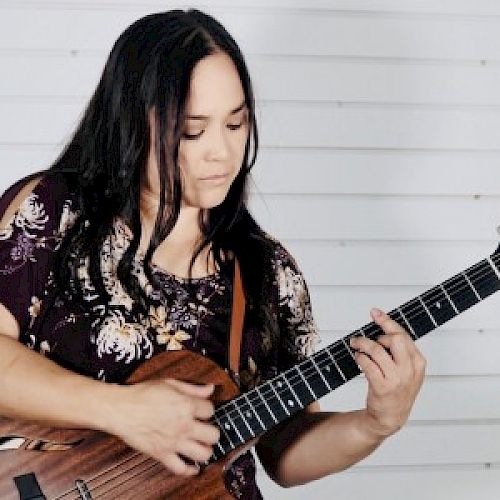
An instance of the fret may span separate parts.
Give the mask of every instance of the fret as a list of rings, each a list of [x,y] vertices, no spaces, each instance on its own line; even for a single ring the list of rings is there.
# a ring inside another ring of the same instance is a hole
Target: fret
[[[435,326],[439,326],[456,316],[455,311],[451,302],[448,298],[447,294],[443,294],[443,289],[440,287],[435,287],[421,295],[421,299],[424,303],[427,309],[434,319],[436,323]]]
[[[351,357],[355,362],[355,356],[348,343],[347,341],[346,343],[346,338],[342,338],[341,340]]]
[[[223,414],[217,418],[218,423],[224,437],[229,443],[231,448],[233,449],[244,442],[241,436],[238,432],[233,423],[231,419],[225,411]]]
[[[213,453],[210,459],[209,459],[210,461],[213,456],[215,461],[221,458],[227,454],[227,453],[233,449],[230,446],[228,450],[224,449],[219,440],[219,442],[216,443],[216,447],[214,448]]]
[[[301,399],[298,396],[298,395],[292,387],[292,386],[288,377],[290,373],[290,369],[289,371],[284,374],[283,373],[283,378],[285,381],[290,391],[294,397],[294,399],[298,402],[302,409],[303,408],[309,403],[303,403]],[[293,400],[289,399],[288,398],[287,403],[290,407],[294,407]]]
[[[220,452],[218,449],[214,449],[214,451],[209,460],[209,462],[214,461],[216,461],[225,456],[227,454],[223,451],[222,447]]]
[[[252,430],[237,406],[235,405],[234,400],[226,403],[225,407],[228,414],[230,414],[236,430],[241,439],[245,442],[255,436]]]
[[[427,307],[421,296],[418,296],[418,298],[425,311],[431,320],[435,328],[439,327],[435,319]]]
[[[470,276],[470,280],[473,284],[482,300],[498,290],[500,286],[500,282],[494,268],[491,267],[491,262],[485,259],[466,271]]]
[[[226,452],[226,451],[221,444],[219,440],[216,444],[216,445],[219,449],[222,454],[225,454]],[[215,449],[214,452],[215,454]]]
[[[268,429],[260,417],[259,413],[256,411],[256,407],[251,403],[247,395],[248,394],[244,394],[247,404],[250,408],[254,415],[257,419],[259,423],[261,429],[256,432],[259,433]]]
[[[481,298],[477,291],[471,282],[469,278],[465,272],[460,273],[464,276],[467,282],[473,291],[479,302],[481,299]]]
[[[460,314],[460,313],[455,304],[444,287],[443,284],[440,284],[440,286],[443,292],[448,300],[454,311],[456,315]]]
[[[418,337],[413,328],[402,311],[400,307],[396,309],[402,319],[404,324],[398,323],[410,333],[412,337],[417,341]]]
[[[337,365],[334,359],[329,352],[327,347],[318,352],[312,356],[315,360],[316,364],[320,370],[321,374],[323,375],[329,386],[332,390],[338,387],[343,384],[346,380]]]
[[[317,364],[314,359],[314,356],[311,356],[309,359],[312,364],[313,364],[316,371],[320,376],[326,387],[327,391],[325,394],[329,391],[333,390],[333,388],[332,388],[323,374],[322,371]],[[321,389],[318,390],[318,385],[314,381],[310,382],[311,384],[317,388],[315,392],[321,394]],[[312,379],[312,376],[308,378]]]
[[[496,264],[493,260],[492,256],[488,256],[490,257],[487,257],[487,261],[488,261],[491,267],[497,276],[500,281],[500,272]]]
[[[312,401],[314,401],[318,399],[318,397],[313,390],[310,385],[308,381],[304,376],[302,372],[302,369],[300,365],[298,365],[293,368],[297,371],[297,372],[307,388],[307,389],[309,393],[312,397]],[[297,393],[297,384],[299,384],[295,382],[294,385],[295,389],[294,389]]]
[[[414,334],[417,338],[419,338],[435,328],[434,325],[426,311],[422,306],[419,299],[413,299],[400,307],[401,312],[403,313],[406,320],[411,326]]]
[[[239,405],[239,410],[245,420],[254,434],[255,435],[259,434],[265,430],[266,430],[262,422],[254,408],[245,394],[244,393],[241,397],[234,401],[235,405]]]
[[[298,368],[313,397],[312,401],[316,400],[327,394],[331,390],[328,385],[311,356],[306,360],[302,362],[298,365]]]
[[[328,353],[338,372],[341,376],[343,380],[343,382],[347,382],[347,378],[342,371],[337,363],[337,362],[330,350],[332,346],[330,346],[326,348],[326,352]]]
[[[261,401],[264,403],[264,407],[260,406],[259,408],[260,416],[263,420],[265,424],[265,428],[268,429],[272,428],[273,422],[278,424],[278,420],[265,399],[260,392],[258,387],[256,387],[255,392],[259,399]],[[269,420],[268,416],[270,416],[272,420]],[[264,412],[264,408],[267,410]]]
[[[342,372],[347,378],[349,380],[361,373],[360,369],[355,361],[354,356],[350,350],[346,345],[344,339],[342,339],[343,344],[339,344],[341,350],[337,353],[332,353],[336,361]]]
[[[300,373],[297,366],[295,366],[283,373],[284,379],[287,383],[289,389],[292,394],[300,405],[302,407],[306,406],[317,398],[315,396],[311,391],[306,382]]]
[[[272,385],[275,392],[279,398],[288,414],[290,415],[294,413],[303,407],[291,389],[285,378],[283,374],[271,381],[271,385]]]
[[[466,310],[478,302],[477,296],[471,288],[468,281],[462,274],[458,274],[442,284],[451,299],[460,313]]]
[[[273,380],[269,380],[267,384],[271,390],[267,396],[267,400],[272,408],[273,414],[277,417],[278,421],[283,421],[286,417],[290,415],[290,413],[287,407],[283,402],[276,391],[273,384]]]

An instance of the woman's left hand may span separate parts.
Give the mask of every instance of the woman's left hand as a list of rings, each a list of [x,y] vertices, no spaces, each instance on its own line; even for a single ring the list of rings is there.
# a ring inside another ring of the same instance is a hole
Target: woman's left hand
[[[356,337],[351,340],[351,345],[356,351],[355,355],[357,363],[366,376],[368,383],[368,392],[365,411],[367,420],[368,429],[379,437],[384,438],[398,431],[407,420],[424,378],[426,361],[407,332],[386,314],[378,309],[372,309],[371,315],[375,323],[381,327],[384,332],[376,341],[363,337]]]

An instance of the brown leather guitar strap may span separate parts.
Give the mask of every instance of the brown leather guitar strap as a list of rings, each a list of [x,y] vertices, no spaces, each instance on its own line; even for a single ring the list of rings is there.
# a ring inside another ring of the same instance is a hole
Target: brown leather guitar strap
[[[234,261],[234,266],[233,289],[230,333],[229,344],[229,362],[230,374],[239,387],[239,366],[242,336],[245,311],[245,299],[239,263],[235,256]]]

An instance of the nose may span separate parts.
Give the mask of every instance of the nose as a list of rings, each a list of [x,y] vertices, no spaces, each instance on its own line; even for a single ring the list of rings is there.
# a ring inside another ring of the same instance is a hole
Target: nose
[[[209,139],[209,147],[207,153],[208,160],[215,161],[223,161],[228,159],[230,152],[229,141],[224,129],[223,128],[219,129],[216,126],[217,130],[214,130]]]

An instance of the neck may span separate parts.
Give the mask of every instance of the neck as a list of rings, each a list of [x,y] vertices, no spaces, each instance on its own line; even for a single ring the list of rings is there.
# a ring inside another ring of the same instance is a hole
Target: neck
[[[200,208],[187,206],[182,203],[178,218],[172,230],[155,251],[152,261],[161,267],[179,276],[187,276],[191,258],[197,248],[203,240],[203,236],[199,226],[199,220]],[[139,253],[146,254],[153,231],[159,206],[158,196],[146,190],[141,196],[141,212],[142,232]],[[201,252],[193,265],[193,277],[199,277],[214,273],[216,268],[213,258],[209,259],[210,245]]]

